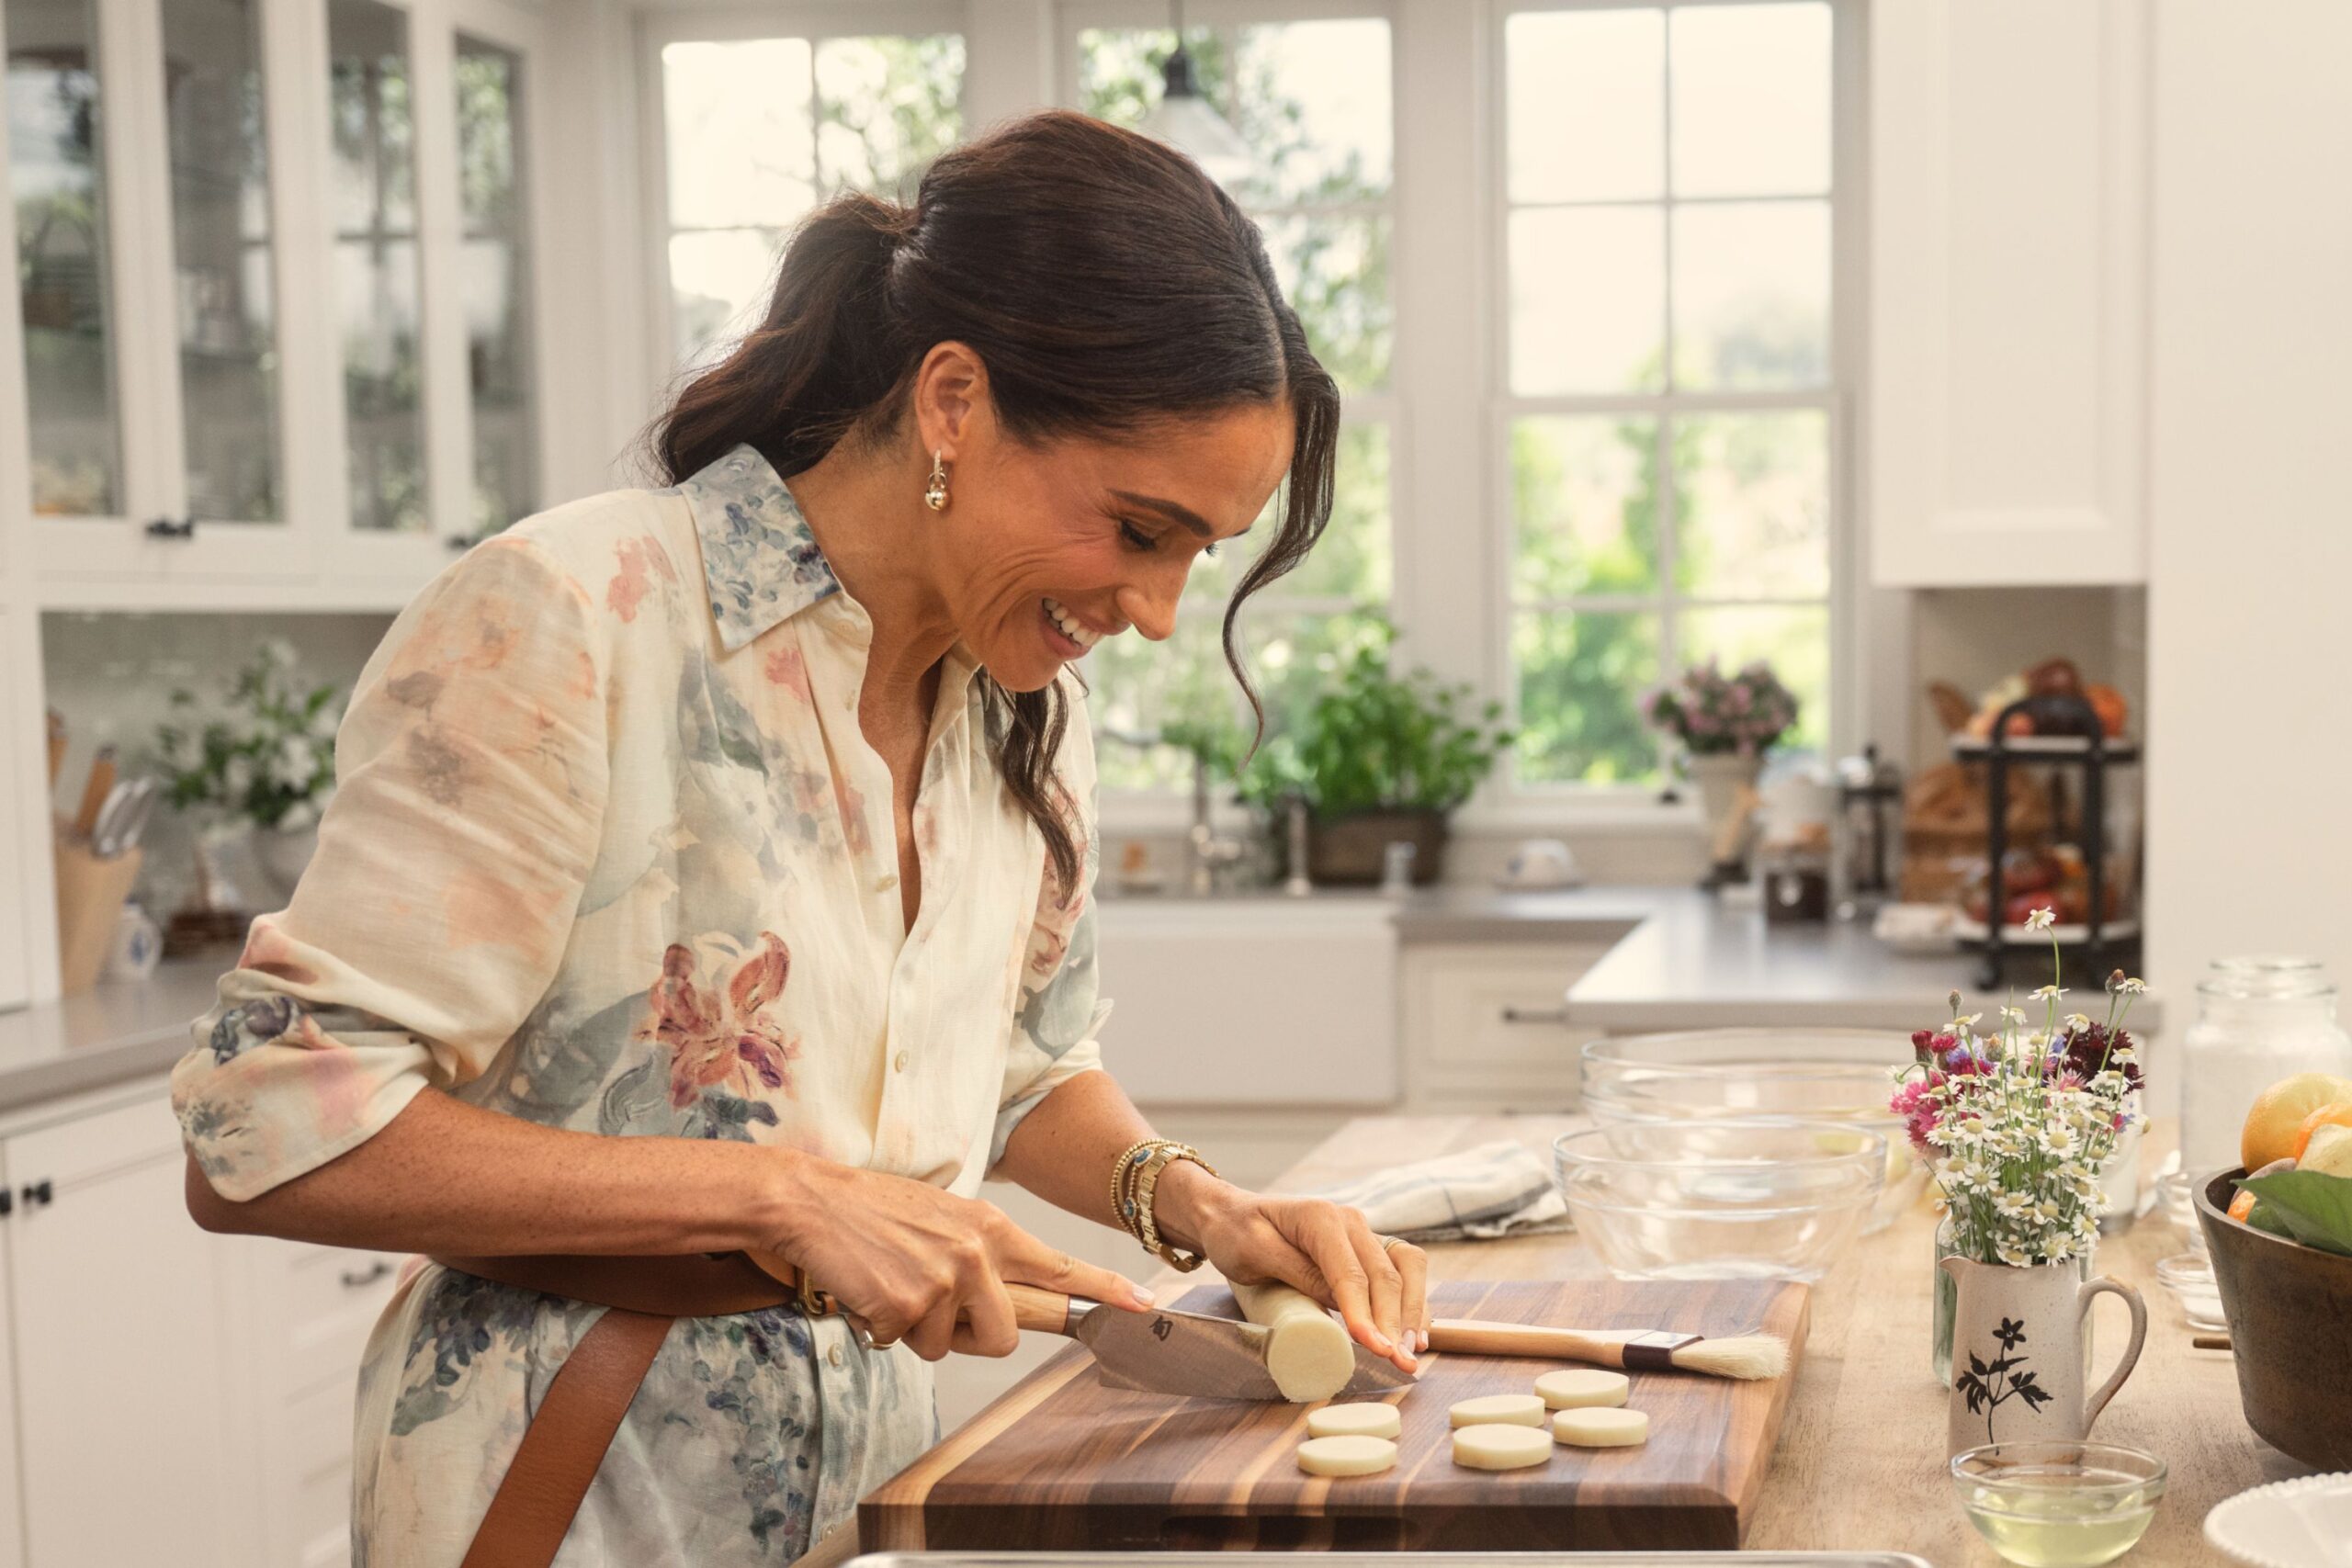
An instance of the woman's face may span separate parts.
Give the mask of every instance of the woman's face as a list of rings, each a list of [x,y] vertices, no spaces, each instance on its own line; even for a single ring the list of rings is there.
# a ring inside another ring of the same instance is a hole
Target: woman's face
[[[1113,442],[1065,440],[1036,447],[1009,439],[985,417],[951,463],[949,509],[941,518],[940,588],[962,639],[999,682],[1013,691],[1041,690],[1103,637],[1133,632],[1161,641],[1174,630],[1177,603],[1194,560],[1248,531],[1289,468],[1294,432],[1291,407],[1286,403],[1250,406],[1174,421],[1150,435]]]

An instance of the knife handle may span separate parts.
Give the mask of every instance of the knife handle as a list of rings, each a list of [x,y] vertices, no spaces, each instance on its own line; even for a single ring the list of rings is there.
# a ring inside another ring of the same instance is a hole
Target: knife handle
[[[1007,1281],[1004,1287],[1012,1303],[1016,1325],[1021,1330],[1067,1336],[1073,1331],[1072,1297],[1023,1284]]]
[[[1617,1339],[1593,1336],[1571,1329],[1470,1320],[1435,1319],[1430,1324],[1430,1349],[1440,1352],[1533,1359],[1565,1359],[1617,1368],[1623,1364],[1623,1345]]]

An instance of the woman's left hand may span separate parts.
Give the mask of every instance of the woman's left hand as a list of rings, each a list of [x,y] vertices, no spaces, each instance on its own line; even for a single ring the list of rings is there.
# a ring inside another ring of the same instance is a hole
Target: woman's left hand
[[[1154,1209],[1162,1231],[1182,1245],[1203,1252],[1227,1280],[1246,1283],[1280,1280],[1338,1310],[1353,1338],[1409,1371],[1415,1370],[1415,1354],[1428,1346],[1427,1258],[1419,1247],[1374,1233],[1360,1212],[1319,1199],[1272,1196],[1251,1192],[1214,1178],[1191,1162],[1177,1162],[1162,1176]]]

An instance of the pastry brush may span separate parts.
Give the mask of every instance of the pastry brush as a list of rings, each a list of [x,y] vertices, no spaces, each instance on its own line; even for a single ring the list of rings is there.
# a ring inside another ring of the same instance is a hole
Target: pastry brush
[[[1533,1359],[1568,1359],[1634,1371],[1680,1371],[1745,1381],[1777,1378],[1786,1373],[1791,1359],[1787,1341],[1772,1335],[1752,1334],[1716,1337],[1675,1331],[1592,1331],[1459,1319],[1435,1319],[1429,1328],[1429,1348],[1440,1352]]]

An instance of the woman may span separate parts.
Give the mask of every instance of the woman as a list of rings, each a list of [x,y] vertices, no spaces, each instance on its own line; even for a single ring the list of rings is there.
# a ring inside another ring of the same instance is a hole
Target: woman
[[[173,1083],[191,1156],[189,1206],[207,1227],[423,1253],[369,1343],[360,1383],[354,1529],[358,1560],[416,1568],[478,1562],[786,1563],[935,1438],[929,1363],[952,1350],[1002,1356],[1016,1343],[1008,1284],[1148,1305],[1129,1280],[1050,1250],[971,1195],[989,1173],[1238,1280],[1282,1279],[1337,1306],[1357,1339],[1408,1369],[1426,1341],[1422,1257],[1332,1204],[1244,1192],[1153,1133],[1100,1066],[1091,910],[1094,766],[1073,662],[1103,636],[1168,637],[1191,562],[1243,535],[1286,476],[1286,502],[1239,594],[1295,567],[1329,515],[1338,399],[1280,294],[1256,230],[1192,164],[1154,142],[1071,114],[1041,114],[940,157],[910,209],[847,197],[815,213],[794,239],[764,323],[680,394],[655,439],[670,490],[603,495],[529,520],[468,554],[404,611],[363,673],[337,742],[340,789],[290,908],[259,919]]]

